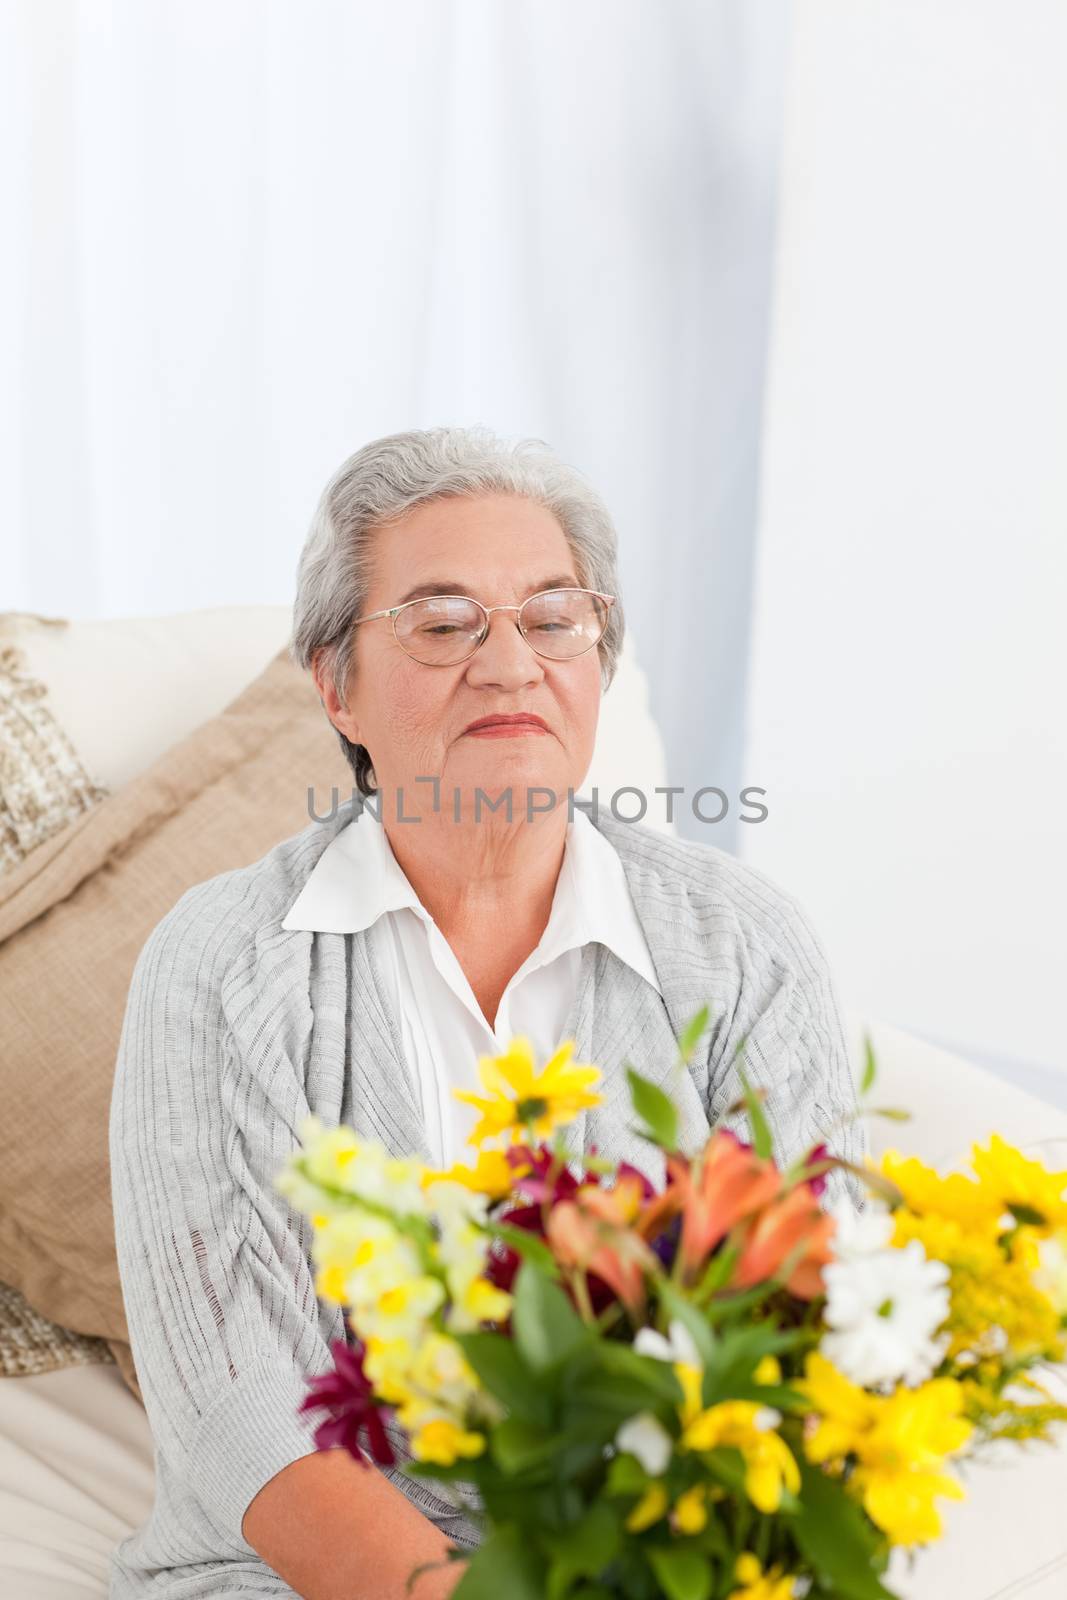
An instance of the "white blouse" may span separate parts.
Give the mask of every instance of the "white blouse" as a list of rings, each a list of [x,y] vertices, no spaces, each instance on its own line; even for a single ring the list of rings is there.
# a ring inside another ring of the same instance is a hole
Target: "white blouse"
[[[384,827],[368,809],[341,829],[322,854],[281,925],[284,929],[348,933],[370,929],[407,1056],[417,1070],[429,1149],[439,1167],[474,1160],[476,1150],[466,1142],[478,1118],[477,1109],[453,1098],[452,1088],[481,1089],[477,1066],[480,1054],[501,1054],[515,1034],[529,1036],[540,1065],[560,1043],[575,995],[583,947],[599,941],[662,993],[618,853],[582,810],[577,808],[566,830],[564,854],[546,927],[536,948],[511,977],[502,995],[493,1027],[486,1020],[458,960],[397,861]]]

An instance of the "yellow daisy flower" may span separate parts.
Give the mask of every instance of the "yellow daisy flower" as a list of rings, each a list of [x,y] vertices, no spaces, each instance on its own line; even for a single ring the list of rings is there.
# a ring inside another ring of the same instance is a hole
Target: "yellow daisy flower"
[[[1026,1157],[1016,1148],[1009,1145],[997,1134],[993,1134],[986,1150],[975,1144],[972,1151],[972,1164],[984,1188],[990,1193],[1001,1210],[1017,1208],[1024,1223],[1046,1233],[1067,1224],[1067,1171],[1051,1172],[1038,1161]]]
[[[752,1552],[745,1552],[738,1557],[735,1564],[735,1576],[743,1586],[732,1591],[728,1600],[792,1600],[794,1593],[794,1577],[784,1573],[778,1564],[765,1573],[758,1559]]]
[[[857,1462],[848,1482],[873,1520],[895,1545],[925,1544],[941,1536],[941,1521],[934,1502],[937,1497],[963,1498],[963,1488],[945,1469],[948,1457],[965,1445],[974,1429],[962,1415],[965,1397],[961,1385],[955,1379],[934,1379],[915,1388],[902,1388],[887,1396],[872,1395],[853,1384],[817,1351],[806,1357],[805,1378],[795,1383],[812,1405],[817,1418],[804,1442],[809,1460],[838,1471],[848,1455]]]
[[[954,1220],[964,1227],[994,1227],[1004,1209],[996,1195],[975,1179],[962,1173],[953,1173],[943,1176],[914,1157],[905,1157],[897,1150],[891,1149],[884,1152],[877,1169],[900,1189],[909,1208],[921,1214],[934,1214]]]
[[[572,1039],[563,1042],[538,1074],[531,1041],[524,1036],[515,1036],[504,1055],[479,1057],[479,1075],[486,1095],[454,1089],[454,1097],[477,1108],[483,1114],[467,1142],[476,1146],[497,1135],[508,1135],[512,1144],[531,1138],[548,1139],[556,1127],[568,1124],[580,1111],[600,1104],[603,1096],[589,1092],[589,1086],[601,1078],[600,1069],[594,1065],[570,1064],[576,1042]]]
[[[514,1168],[501,1150],[481,1150],[473,1167],[458,1163],[446,1170],[427,1170],[421,1179],[424,1189],[442,1181],[452,1181],[493,1200],[505,1199],[511,1192],[517,1180],[529,1167]]]

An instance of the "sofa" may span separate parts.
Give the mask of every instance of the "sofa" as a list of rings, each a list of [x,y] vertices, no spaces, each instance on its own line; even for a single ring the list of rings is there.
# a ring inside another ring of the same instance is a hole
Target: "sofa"
[[[49,939],[93,945],[93,995],[116,965],[107,1001],[93,1021],[95,1097],[85,1102],[85,1118],[98,1120],[106,1100],[108,1048],[136,947],[181,885],[262,853],[263,837],[249,832],[241,809],[243,774],[258,762],[251,817],[274,800],[263,774],[272,761],[301,779],[280,797],[273,825],[281,838],[299,827],[303,777],[343,774],[323,714],[283,655],[290,613],[283,608],[245,608],[88,624],[11,613],[0,618],[0,983],[10,981],[15,1045],[7,1051],[8,1095],[22,1100],[20,1048],[51,1072],[63,1072],[72,1021],[28,989]],[[113,1546],[150,1514],[154,1446],[120,1328],[91,1299],[79,1299],[62,1239],[44,1234],[43,1267],[0,1225],[0,1281],[18,1275],[18,1287],[0,1288],[0,1326],[6,1327],[8,1364],[0,1381],[0,1596],[12,1600],[102,1600]],[[911,1563],[904,1557],[893,1568],[894,1586],[908,1600],[1061,1600],[1067,1593],[1067,1531],[1059,1510],[1067,1500],[1066,1441],[972,1470],[966,1501],[946,1507],[947,1538]],[[878,1062],[877,1102],[910,1109],[911,1121],[872,1120],[873,1151],[892,1145],[938,1165],[953,1165],[992,1130],[1067,1165],[1067,1115],[976,1065],[847,1007],[843,996],[850,1051],[858,1078],[869,1035]],[[640,775],[648,788],[665,782],[665,758],[631,640],[607,697],[590,779],[603,793]],[[112,927],[126,906],[133,937],[100,947],[99,928]],[[97,1142],[91,1159],[79,1181],[107,1187]],[[25,1153],[25,1137],[3,1155],[17,1161]],[[302,718],[310,744],[291,744]]]

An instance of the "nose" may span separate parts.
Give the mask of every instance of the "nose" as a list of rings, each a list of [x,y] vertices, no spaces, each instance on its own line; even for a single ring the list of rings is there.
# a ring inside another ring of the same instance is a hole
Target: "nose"
[[[525,639],[518,627],[517,612],[512,609],[490,612],[487,636],[468,663],[467,681],[475,686],[496,686],[513,689],[539,681],[545,675],[540,659]]]

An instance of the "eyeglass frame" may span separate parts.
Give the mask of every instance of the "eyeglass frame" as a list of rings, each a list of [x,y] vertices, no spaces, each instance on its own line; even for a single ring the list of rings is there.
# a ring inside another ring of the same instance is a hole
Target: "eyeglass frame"
[[[547,655],[532,644],[518,619],[516,624],[521,636],[531,649],[543,659],[558,661],[576,660],[598,646],[603,638],[610,620],[610,610],[617,600],[616,596],[576,586],[548,589],[529,596],[519,605],[497,605],[486,607],[472,596],[455,594],[446,594],[419,596],[398,606],[387,608],[354,620],[349,626],[354,627],[368,621],[388,617],[392,619],[393,633],[397,643],[407,656],[418,664],[433,667],[455,666],[471,659],[484,644],[489,635],[491,613],[500,610],[513,610],[520,614],[526,605],[545,594],[568,593],[588,594],[605,602],[609,612],[600,636],[584,649],[572,656],[562,657]],[[486,621],[481,637],[469,653],[453,662],[422,662],[407,650],[399,638],[396,628],[396,618],[399,613],[411,606],[435,599],[462,599],[479,607],[485,615]]]

